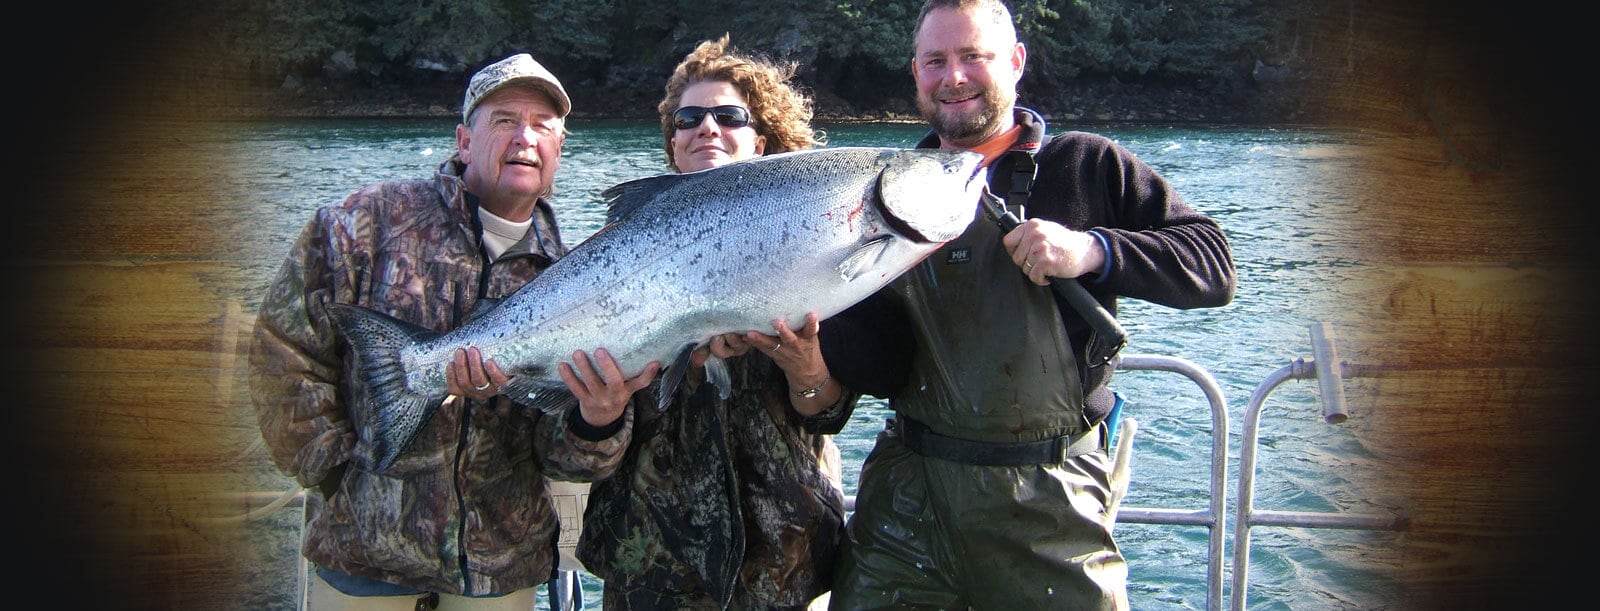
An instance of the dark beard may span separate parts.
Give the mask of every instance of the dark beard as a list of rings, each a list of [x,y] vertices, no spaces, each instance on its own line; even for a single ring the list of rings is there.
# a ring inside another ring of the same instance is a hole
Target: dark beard
[[[1012,105],[1012,101],[1005,99],[996,89],[984,89],[979,97],[983,102],[983,107],[978,113],[965,117],[958,117],[945,114],[939,103],[934,99],[918,96],[916,101],[922,116],[945,143],[965,147],[975,146],[993,135],[1002,119],[1002,112],[1009,111]]]

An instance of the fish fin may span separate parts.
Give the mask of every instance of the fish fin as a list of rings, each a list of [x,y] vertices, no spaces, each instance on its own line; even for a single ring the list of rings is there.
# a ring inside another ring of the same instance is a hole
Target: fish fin
[[[578,400],[563,383],[546,380],[534,375],[515,375],[501,388],[501,392],[517,403],[535,408],[548,415],[554,415],[563,413],[578,405]]]
[[[697,344],[688,342],[661,375],[658,382],[657,405],[658,411],[665,411],[670,405],[690,366],[690,358]]]
[[[875,264],[887,246],[892,242],[893,238],[886,236],[881,236],[870,240],[848,253],[836,268],[840,276],[846,280],[853,281],[866,274],[873,272]]]
[[[706,362],[705,367],[707,380],[717,388],[720,399],[725,400],[730,397],[732,383],[728,365],[725,360],[712,355]]]
[[[664,174],[619,183],[604,190],[600,195],[607,203],[606,224],[615,223],[651,201],[656,194],[669,188],[684,179],[682,174]]]
[[[417,436],[427,421],[447,397],[445,393],[427,394],[413,392],[406,386],[405,371],[400,359],[400,350],[408,345],[429,340],[437,336],[436,332],[365,307],[349,304],[327,303],[327,312],[352,349],[357,374],[354,400],[369,407],[373,425],[357,433],[365,438],[371,448],[376,472],[384,472]]]

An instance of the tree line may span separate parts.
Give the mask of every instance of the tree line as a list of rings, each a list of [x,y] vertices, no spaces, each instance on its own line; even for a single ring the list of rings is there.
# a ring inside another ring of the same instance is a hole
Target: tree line
[[[729,33],[736,48],[799,64],[801,83],[865,108],[880,105],[886,96],[902,97],[910,90],[908,66],[912,29],[923,0],[221,0],[194,7],[190,16],[204,20],[203,41],[230,70],[266,87],[289,83],[459,87],[474,69],[513,52],[530,51],[572,89],[659,89],[671,67],[699,42]],[[1030,55],[1022,92],[1052,93],[1088,83],[1134,83],[1212,91],[1246,88],[1266,70],[1287,71],[1317,51],[1309,25],[1337,20],[1338,5],[1312,0],[1012,0],[1009,5]]]

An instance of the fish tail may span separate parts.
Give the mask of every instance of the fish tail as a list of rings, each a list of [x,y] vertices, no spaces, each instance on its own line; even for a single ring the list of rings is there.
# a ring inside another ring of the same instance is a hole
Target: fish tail
[[[372,422],[370,426],[356,432],[369,444],[377,473],[385,471],[418,435],[426,422],[446,398],[446,393],[417,393],[408,388],[400,351],[405,347],[432,339],[438,333],[360,306],[331,303],[326,305],[330,315],[351,347],[357,372],[353,401],[367,406]]]

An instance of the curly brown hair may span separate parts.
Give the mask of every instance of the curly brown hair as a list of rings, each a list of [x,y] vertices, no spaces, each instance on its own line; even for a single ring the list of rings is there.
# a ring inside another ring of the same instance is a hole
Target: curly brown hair
[[[755,131],[766,138],[766,153],[776,153],[806,149],[825,143],[825,134],[810,125],[813,112],[811,98],[792,82],[797,69],[796,63],[779,64],[764,57],[727,50],[730,37],[726,34],[719,39],[703,41],[678,64],[666,85],[664,98],[658,105],[668,166],[675,169],[672,139],[675,133],[672,116],[679,106],[684,92],[689,86],[703,82],[726,82],[735,87],[748,102]]]

